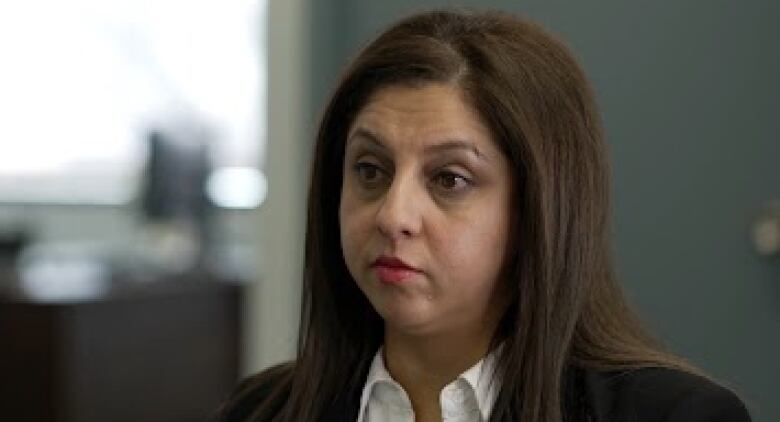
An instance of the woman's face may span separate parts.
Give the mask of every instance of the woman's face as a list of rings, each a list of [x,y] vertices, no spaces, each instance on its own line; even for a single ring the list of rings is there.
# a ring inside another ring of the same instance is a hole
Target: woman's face
[[[452,85],[433,83],[416,87],[390,86],[376,92],[358,114],[348,134],[339,215],[341,239],[345,261],[352,276],[389,328],[410,334],[431,334],[457,330],[492,330],[504,309],[497,280],[507,242],[509,226],[511,180],[509,164],[478,115],[462,98],[460,90]]]

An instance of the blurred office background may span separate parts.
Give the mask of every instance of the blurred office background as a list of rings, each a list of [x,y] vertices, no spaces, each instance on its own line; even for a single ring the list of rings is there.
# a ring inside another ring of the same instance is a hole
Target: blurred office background
[[[187,2],[172,0],[150,2],[81,0],[67,3],[39,0],[0,5],[0,290],[4,291],[0,327],[24,345],[13,344],[0,331],[0,348],[28,358],[0,364],[0,409],[19,388],[30,394],[22,408],[47,405],[49,420],[97,420],[110,413],[113,420],[197,420],[237,378],[291,357],[295,349],[309,152],[319,112],[345,63],[383,26],[413,11],[440,6],[493,8],[526,14],[563,38],[576,53],[595,87],[604,118],[613,167],[614,225],[618,271],[629,295],[651,327],[672,350],[688,358],[740,393],[758,422],[780,420],[777,382],[780,377],[780,142],[780,47],[780,4],[769,0],[725,1],[468,1],[251,0]],[[85,396],[95,386],[102,388],[103,405],[95,407]],[[153,386],[138,396],[143,379]],[[132,375],[131,364],[150,374]],[[37,378],[54,385],[41,391]],[[34,315],[33,304],[47,311]],[[194,405],[186,396],[204,398]],[[127,387],[111,381],[129,379]]]

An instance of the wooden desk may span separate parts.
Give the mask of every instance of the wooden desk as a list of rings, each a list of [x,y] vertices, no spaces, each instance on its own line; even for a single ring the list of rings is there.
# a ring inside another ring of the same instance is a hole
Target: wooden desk
[[[235,284],[185,280],[176,282],[160,282],[118,291],[96,300],[62,303],[33,301],[18,297],[0,297],[0,420],[18,422],[158,422],[206,421],[224,397],[234,386],[238,377],[241,287]]]

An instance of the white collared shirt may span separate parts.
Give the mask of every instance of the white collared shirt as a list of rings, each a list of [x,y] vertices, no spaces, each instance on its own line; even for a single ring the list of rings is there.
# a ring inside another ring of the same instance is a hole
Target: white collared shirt
[[[496,399],[498,385],[492,379],[496,356],[494,351],[457,377],[454,381],[444,387],[440,395],[440,402],[443,421],[450,422],[483,422],[487,421]],[[386,369],[380,348],[373,359],[362,394],[357,422],[413,422],[415,418],[409,397],[400,385],[390,375]]]

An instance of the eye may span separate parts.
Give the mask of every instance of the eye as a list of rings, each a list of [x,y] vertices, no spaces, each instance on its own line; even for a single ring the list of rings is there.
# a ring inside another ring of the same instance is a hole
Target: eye
[[[363,161],[364,162],[358,162],[354,164],[353,169],[357,176],[357,179],[364,185],[372,186],[380,184],[384,175],[382,169],[378,166],[372,163]]]
[[[464,176],[452,171],[444,170],[438,173],[434,178],[434,182],[438,188],[440,188],[444,191],[450,193],[456,193],[468,188],[471,184],[471,180]]]

